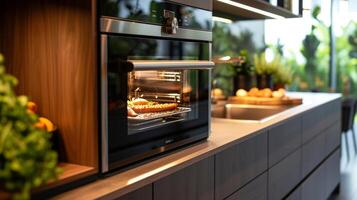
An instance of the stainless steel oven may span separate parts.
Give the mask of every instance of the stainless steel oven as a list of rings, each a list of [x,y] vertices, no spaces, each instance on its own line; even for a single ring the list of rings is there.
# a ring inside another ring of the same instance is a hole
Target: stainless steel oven
[[[120,168],[175,148],[207,138],[210,131],[210,86],[211,68],[215,65],[211,62],[212,16],[211,11],[204,10],[161,0],[105,0],[100,3],[101,65],[100,76],[101,90],[101,169],[103,173]]]

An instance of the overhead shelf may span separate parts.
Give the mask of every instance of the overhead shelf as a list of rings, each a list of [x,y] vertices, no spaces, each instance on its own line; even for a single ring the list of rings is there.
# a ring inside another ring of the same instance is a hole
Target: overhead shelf
[[[279,7],[262,0],[232,0],[231,3],[237,3],[243,6],[239,7],[228,4],[218,0],[214,0],[213,7],[213,12],[216,14],[226,16],[230,16],[230,18],[249,19],[262,19],[285,18],[295,18],[302,16],[294,14],[292,12],[284,8]],[[253,8],[252,10],[248,7]]]

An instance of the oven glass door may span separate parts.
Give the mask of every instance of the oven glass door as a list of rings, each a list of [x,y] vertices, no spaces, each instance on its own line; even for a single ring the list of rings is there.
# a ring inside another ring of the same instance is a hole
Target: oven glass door
[[[208,136],[209,130],[208,124],[209,118],[209,94],[210,72],[209,68],[189,66],[196,62],[209,61],[209,43],[157,39],[151,38],[140,38],[117,36],[105,36],[107,43],[107,103],[108,160],[112,168],[119,167],[133,162],[147,156],[148,152],[158,153],[166,146],[183,140],[204,138]],[[176,63],[173,68],[172,63]]]

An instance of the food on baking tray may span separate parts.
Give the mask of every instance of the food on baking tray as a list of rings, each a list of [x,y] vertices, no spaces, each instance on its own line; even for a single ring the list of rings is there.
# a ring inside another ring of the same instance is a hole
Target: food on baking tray
[[[130,101],[128,101],[128,105],[127,110],[128,108],[128,116],[131,117],[135,117],[139,115],[137,114],[144,113],[159,112],[170,111],[174,110],[178,108],[178,104],[176,103],[162,103],[151,101],[141,98],[137,98]]]
[[[141,98],[137,98],[131,101],[133,105],[145,105],[149,104],[149,101],[145,99]]]
[[[127,109],[129,118],[130,117],[135,117],[139,115],[133,110],[133,109],[128,106]]]
[[[130,107],[137,113],[141,113],[158,112],[162,112],[166,111],[175,110],[178,106],[178,104],[176,103],[161,103],[163,104],[157,103],[159,104],[155,104],[139,105],[134,105]]]

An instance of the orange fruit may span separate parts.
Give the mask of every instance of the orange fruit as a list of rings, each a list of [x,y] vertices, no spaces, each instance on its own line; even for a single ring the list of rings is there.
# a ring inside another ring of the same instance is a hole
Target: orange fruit
[[[55,127],[53,123],[48,119],[44,117],[40,117],[39,120],[39,122],[45,124],[46,130],[49,132],[51,132],[55,130]]]
[[[36,104],[34,102],[30,101],[27,103],[27,107],[28,111],[29,111],[33,113],[37,114],[38,110],[38,108]]]
[[[38,122],[35,124],[34,123],[34,127],[45,130],[47,130],[46,125],[46,124],[40,121]]]

